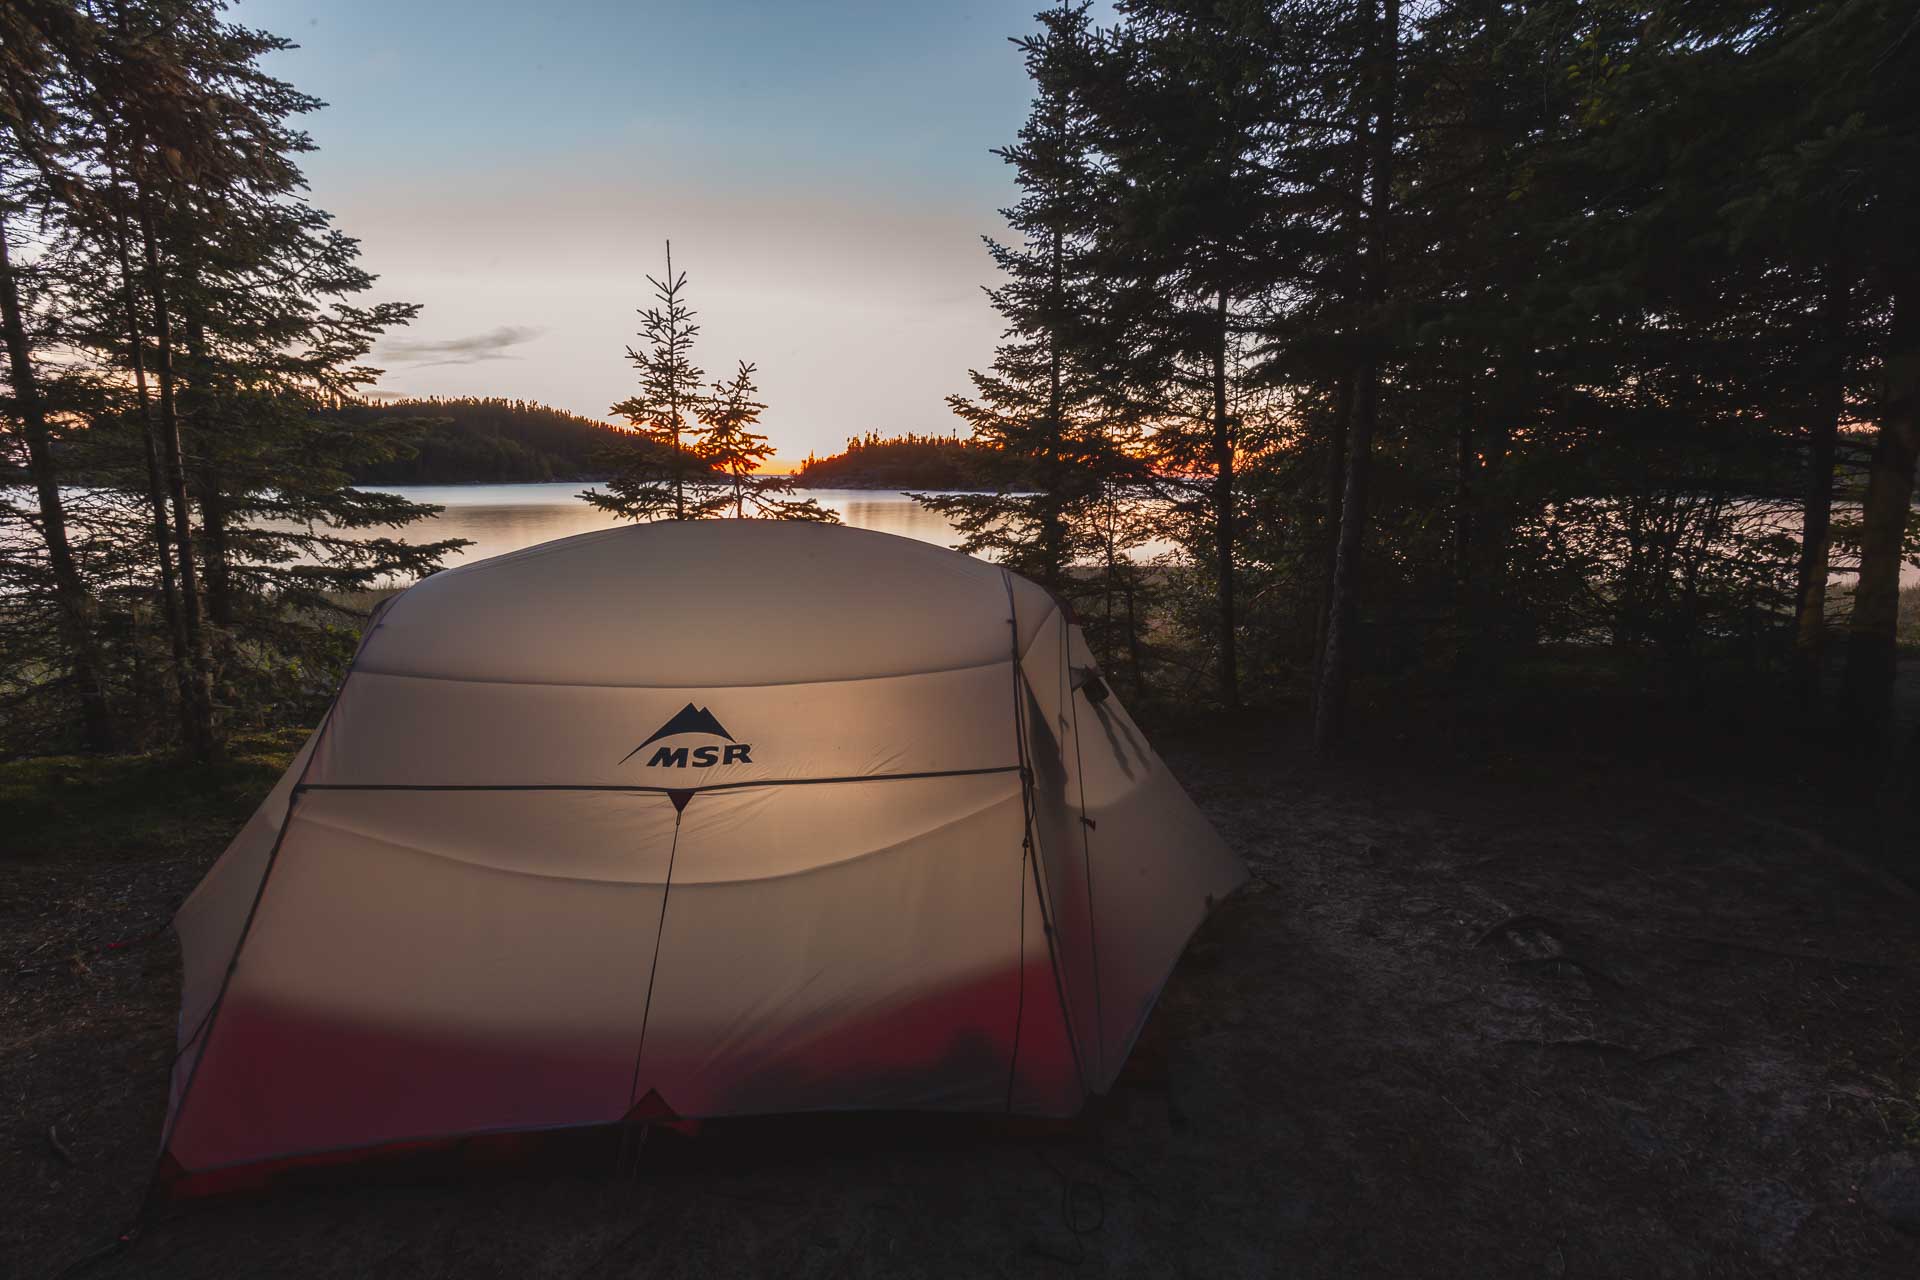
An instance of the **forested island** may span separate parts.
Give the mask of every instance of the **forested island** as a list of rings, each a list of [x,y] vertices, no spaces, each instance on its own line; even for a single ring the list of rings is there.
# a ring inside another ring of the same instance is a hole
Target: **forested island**
[[[520,483],[594,480],[606,475],[605,453],[628,434],[606,424],[533,401],[493,397],[432,397],[361,404],[340,410],[342,416],[356,423],[408,423],[418,427],[408,449],[398,455],[351,464],[348,472],[357,485],[405,485],[479,483]]]
[[[849,439],[844,452],[821,458],[810,454],[793,475],[798,486],[811,488],[927,490],[961,490],[993,487],[987,459],[988,447],[970,438],[909,433],[891,437],[872,432]]]
[[[353,484],[365,487],[598,481],[610,474],[610,458],[646,445],[631,432],[539,402],[501,397],[420,397],[354,404],[337,411],[345,422],[405,429],[404,444],[390,456],[348,465]],[[810,454],[791,476],[797,487],[890,490],[962,490],[991,487],[985,446],[964,437],[907,433],[891,436],[871,431],[848,439],[845,451],[821,457]]]

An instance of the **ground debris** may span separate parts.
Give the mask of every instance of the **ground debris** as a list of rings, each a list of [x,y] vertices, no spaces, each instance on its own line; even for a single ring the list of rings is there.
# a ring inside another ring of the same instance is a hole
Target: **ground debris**
[[[1861,1186],[1862,1196],[1870,1208],[1888,1223],[1906,1232],[1920,1235],[1920,1158],[1911,1150],[1880,1155],[1869,1162]]]
[[[1117,1088],[1068,1129],[1041,1140],[992,1128],[931,1144],[889,1121],[860,1141],[773,1142],[727,1157],[694,1142],[683,1166],[659,1164],[660,1143],[627,1179],[598,1170],[520,1172],[445,1184],[341,1183],[183,1212],[98,1264],[90,1276],[291,1275],[629,1276],[788,1275],[799,1277],[1148,1276],[1270,1277],[1611,1275],[1906,1279],[1920,1274],[1913,1141],[1920,1087],[1920,924],[1910,909],[1785,827],[1744,821],[1769,799],[1676,797],[1634,766],[1587,760],[1493,771],[1365,764],[1315,770],[1279,751],[1250,755],[1199,731],[1155,738],[1227,840],[1254,864],[1262,886],[1221,903],[1168,985]],[[171,934],[136,956],[100,941],[141,937],[163,920],[221,851],[229,829],[145,860],[104,860],[95,852],[0,866],[0,962],[49,971],[0,985],[0,1080],[14,1125],[0,1132],[0,1271],[50,1275],[137,1206],[164,1113],[179,971]],[[93,966],[83,978],[63,962],[78,952]]]

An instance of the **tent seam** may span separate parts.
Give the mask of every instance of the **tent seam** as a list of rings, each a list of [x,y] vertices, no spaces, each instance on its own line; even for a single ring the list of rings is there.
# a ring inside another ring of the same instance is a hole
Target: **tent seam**
[[[319,818],[309,818],[310,825],[353,836],[388,848],[458,865],[511,876],[576,883],[644,888],[665,887],[670,881],[613,880],[595,876],[570,876],[472,861]],[[993,810],[1006,801],[999,797],[946,821],[920,830],[888,844],[828,863],[769,875],[723,880],[694,882],[695,886],[763,883],[831,870],[893,852]],[[675,837],[677,843],[679,820],[677,815]]]
[[[732,684],[711,684],[684,682],[661,684],[592,683],[497,677],[453,676],[382,670],[371,668],[361,673],[389,678],[451,683],[498,685],[535,688],[619,689],[692,691],[801,687],[811,685],[839,685],[950,674],[983,670],[1001,665],[1004,659],[995,658],[985,661],[931,669],[920,669],[886,674],[807,679],[792,679]]]
[[[1083,855],[1083,870],[1086,887],[1090,956],[1096,1011],[1094,1038],[1097,1077],[1104,1080],[1104,1045],[1105,1031],[1102,977],[1098,949],[1099,919],[1095,905],[1090,830],[1086,804],[1085,777],[1077,708],[1072,680],[1070,633],[1062,627],[1062,677],[1066,684],[1066,706],[1072,718],[1075,750],[1075,765]]]
[[[1047,891],[1033,835],[1032,810],[1032,782],[1023,699],[1032,696],[1023,670],[1015,599],[1010,571],[1001,569],[1010,612],[1009,623],[1013,638],[1013,705],[1016,743],[1021,760],[1023,815],[1026,824],[1023,862],[1031,867],[1037,905],[1040,913],[1057,1002],[1083,1096],[1091,1091],[1077,1041],[1061,975],[1053,921],[1049,913]],[[1025,890],[1022,886],[1021,988],[1022,1013],[1024,1004],[1024,920]],[[1009,1081],[1008,1108],[1011,1112],[1013,1074],[1017,1069],[1019,1028],[1016,1024],[1015,1054]],[[1060,612],[1056,603],[1049,614]]]
[[[673,868],[677,857],[677,846],[684,816],[684,807],[677,807],[673,835],[665,881],[662,885],[662,899],[656,927],[656,936],[643,1010],[641,1024],[627,1102],[627,1110],[631,1110],[638,1103],[638,1087],[643,1060],[645,1039],[650,1017],[651,1001],[657,979],[658,967],[664,940],[664,929],[671,889]]]
[[[867,782],[919,780],[1016,772],[1024,767],[1016,764],[957,770],[931,771],[894,774],[850,775],[814,778],[766,779],[672,787],[638,784],[579,784],[557,783],[501,784],[418,783],[299,783],[295,791],[446,792],[506,792],[529,791],[642,793],[654,794],[691,793],[802,785],[828,785]]]

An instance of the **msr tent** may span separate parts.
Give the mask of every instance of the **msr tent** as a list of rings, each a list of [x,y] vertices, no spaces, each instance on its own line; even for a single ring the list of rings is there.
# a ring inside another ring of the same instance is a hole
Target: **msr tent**
[[[1111,1085],[1183,945],[1206,912],[1245,875],[1100,679],[1083,637],[1042,588],[987,563],[904,538],[813,524],[718,521],[629,527],[566,539],[428,577],[378,614],[329,713],[269,797],[176,916],[186,971],[162,1167],[177,1190],[221,1181],[214,1175],[450,1136],[821,1109],[953,1109],[1066,1116]]]

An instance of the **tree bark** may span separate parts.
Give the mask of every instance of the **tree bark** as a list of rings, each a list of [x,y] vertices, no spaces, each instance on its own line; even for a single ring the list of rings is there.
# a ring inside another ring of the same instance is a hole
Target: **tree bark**
[[[1064,597],[1066,580],[1063,453],[1064,425],[1063,360],[1059,328],[1064,310],[1063,234],[1057,229],[1052,233],[1050,280],[1051,317],[1048,332],[1049,364],[1049,392],[1043,492],[1040,507],[1044,586]]]
[[[1331,610],[1343,506],[1348,428],[1354,382],[1354,369],[1348,368],[1341,373],[1335,391],[1335,405],[1329,428],[1324,485],[1324,542],[1319,596],[1316,602],[1315,628],[1311,675],[1311,687],[1317,699],[1321,675],[1324,669],[1328,621]]]
[[[1212,494],[1216,549],[1217,602],[1219,637],[1219,698],[1230,711],[1239,707],[1236,634],[1237,620],[1234,575],[1235,553],[1235,458],[1233,422],[1228,410],[1227,381],[1229,297],[1223,288],[1217,297],[1217,333],[1213,373],[1213,449],[1216,475]]]
[[[1342,731],[1352,664],[1353,633],[1356,623],[1356,606],[1370,478],[1370,448],[1377,421],[1378,363],[1370,356],[1357,372],[1347,437],[1341,517],[1328,614],[1325,647],[1315,701],[1314,738],[1316,756],[1330,758]]]
[[[153,310],[160,417],[159,436],[172,521],[172,537],[177,558],[179,591],[191,680],[186,712],[187,747],[195,758],[205,760],[217,754],[218,745],[213,725],[211,663],[199,578],[196,569],[191,527],[191,508],[180,431],[172,357],[172,340],[167,289],[160,265],[149,191],[143,185],[137,188],[147,288]]]
[[[203,486],[199,505],[205,551],[205,596],[208,619],[217,626],[231,626],[235,618],[230,568],[229,523],[224,496],[221,492],[216,477]]]
[[[1377,427],[1381,345],[1377,331],[1368,343],[1356,369],[1349,424],[1339,539],[1337,544],[1325,647],[1314,704],[1314,744],[1317,757],[1330,757],[1342,733],[1349,687],[1370,475],[1372,438]],[[1383,0],[1374,51],[1378,64],[1372,132],[1369,142],[1369,194],[1365,232],[1362,301],[1369,314],[1365,326],[1377,330],[1382,320],[1377,314],[1385,298],[1385,264],[1396,125],[1400,11],[1400,0]]]
[[[145,362],[145,334],[141,324],[125,216],[116,219],[116,241],[121,277],[121,294],[137,401],[140,413],[151,518],[150,525],[159,577],[163,621],[167,631],[184,742],[193,737],[192,696],[192,675],[175,574],[158,435],[159,429],[154,413]]]
[[[1818,399],[1809,428],[1806,487],[1803,505],[1803,531],[1798,568],[1795,652],[1795,682],[1802,715],[1810,718],[1817,711],[1822,659],[1826,638],[1825,610],[1828,579],[1833,479],[1839,426],[1845,399],[1845,345],[1849,282],[1837,263],[1829,265],[1819,324]]]
[[[4,219],[0,217],[0,325],[3,329],[16,410],[27,449],[28,469],[36,495],[42,534],[48,555],[60,632],[80,705],[83,742],[88,751],[103,752],[113,748],[114,733],[105,687],[104,668],[94,627],[95,608],[72,551],[43,398],[36,378],[17,280],[11,260]]]
[[[1454,567],[1456,609],[1459,615],[1460,632],[1464,635],[1472,620],[1476,576],[1474,572],[1476,479],[1478,466],[1474,428],[1479,399],[1469,388],[1463,396],[1455,442],[1455,511],[1452,552]]]
[[[681,415],[678,396],[678,380],[671,370],[667,381],[669,416],[672,429],[674,503],[676,520],[686,520],[684,482],[689,463],[681,442]],[[670,325],[668,335],[670,358],[677,347],[678,325],[671,323],[674,303],[669,302]],[[676,288],[671,265],[671,245],[669,239],[666,243],[666,280],[670,289]]]
[[[1908,270],[1897,275],[1893,287],[1894,311],[1888,347],[1880,428],[1873,453],[1864,508],[1861,564],[1849,629],[1844,680],[1844,702],[1862,750],[1873,751],[1881,745],[1892,722],[1901,555],[1914,495],[1916,457],[1920,455],[1920,424],[1916,424],[1916,400],[1920,398],[1920,271]]]
[[[201,463],[193,479],[201,518],[201,567],[207,618],[216,626],[232,626],[234,616],[231,571],[230,524],[224,477],[207,450],[203,449]],[[196,308],[187,308],[185,334],[187,350],[192,359],[191,369],[201,371],[201,377],[211,367],[201,314]],[[193,397],[192,417],[201,425],[203,441],[209,413],[217,414],[219,404],[204,386]],[[189,390],[195,386],[191,373],[186,382]]]

